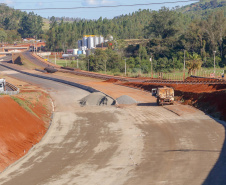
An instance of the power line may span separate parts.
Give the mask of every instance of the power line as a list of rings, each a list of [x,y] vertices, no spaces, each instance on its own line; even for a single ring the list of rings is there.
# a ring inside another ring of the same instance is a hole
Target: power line
[[[182,0],[182,1],[166,2],[153,3],[139,4],[124,5],[120,5],[106,6],[100,6],[84,7],[79,7],[57,8],[42,8],[26,9],[16,9],[19,10],[24,10],[22,11],[31,10],[57,10],[74,9],[88,9],[105,8],[109,8],[126,7],[143,6],[151,5],[155,5],[172,4],[181,3],[192,2],[196,2],[200,0]]]
[[[45,1],[41,2],[29,2],[25,1],[27,2],[23,1],[17,2],[13,2],[13,4],[21,4],[19,3],[32,4],[43,3],[47,3],[45,4],[50,3],[60,3],[73,2],[83,2],[81,0],[79,1],[47,1],[43,2]]]

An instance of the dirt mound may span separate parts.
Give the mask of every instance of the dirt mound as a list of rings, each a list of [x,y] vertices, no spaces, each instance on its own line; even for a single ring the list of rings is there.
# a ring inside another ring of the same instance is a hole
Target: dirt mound
[[[214,78],[209,78],[201,77],[203,78],[197,77],[188,77],[184,80],[187,81],[198,81],[211,82],[209,81],[214,82],[218,82],[221,80]]]
[[[214,92],[214,91],[226,89],[226,84],[215,84],[211,85],[207,84],[167,84],[161,83],[161,84],[156,83],[150,84],[152,83],[140,83],[136,82],[130,83],[132,82],[129,82],[125,83],[121,83],[121,85],[124,85],[129,87],[133,87],[146,90],[151,92],[152,87],[153,88],[162,87],[164,86],[173,87],[175,91],[190,92],[200,93],[207,92]]]
[[[111,98],[100,92],[96,92],[92,93],[80,100],[81,107],[82,106],[87,106],[85,105],[94,106],[108,106],[113,105],[115,104],[115,100]]]
[[[138,102],[129,96],[128,95],[125,95],[121,96],[118,98],[116,100],[118,104],[123,104],[127,105],[132,104],[137,104]]]
[[[1,119],[0,126],[1,127],[0,132],[0,146],[1,150],[0,155],[0,171],[2,171],[8,166],[26,154],[30,148],[41,140],[47,129],[44,126],[44,122],[37,117],[38,116],[33,115],[25,110],[21,106],[8,96],[3,96],[5,97],[0,97],[0,115]]]
[[[226,98],[226,90],[221,90],[223,91],[217,91],[210,93],[181,93],[181,96],[177,98],[183,102],[183,104],[187,104],[192,105],[200,109],[206,113],[214,117],[219,119],[226,120]]]
[[[119,81],[116,79],[113,78],[109,79],[103,82],[114,83]]]
[[[217,118],[221,119],[226,120],[226,107],[225,109],[226,101],[226,84],[215,84],[211,85],[205,84],[160,84],[152,83],[154,84],[148,83],[137,83],[133,82],[135,83],[121,83],[121,85],[130,86],[128,87],[133,87],[149,91],[151,92],[152,88],[155,88],[164,86],[173,87],[175,91],[175,96],[177,96],[180,101],[184,102],[184,104],[187,104],[192,105]]]

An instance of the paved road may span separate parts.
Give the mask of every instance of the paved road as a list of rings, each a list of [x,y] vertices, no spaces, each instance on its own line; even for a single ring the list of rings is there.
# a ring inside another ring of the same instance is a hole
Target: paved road
[[[43,67],[43,68],[48,67],[48,65],[42,62],[41,62],[31,55],[31,52],[27,51],[26,51],[22,53],[28,60],[32,61],[35,65]]]
[[[205,182],[205,184],[226,184],[225,171],[224,167],[225,159],[225,127],[203,113],[195,109],[188,106],[177,107],[174,110],[180,109],[180,116],[162,107],[144,105],[120,108],[112,107],[80,107],[77,100],[88,94],[88,92],[72,87],[67,86],[53,82],[38,79],[17,73],[8,74],[19,79],[34,83],[48,90],[55,101],[56,109],[53,115],[53,120],[51,126],[42,141],[38,144],[24,157],[12,165],[0,175],[0,184],[13,185],[21,184],[25,185],[38,184],[69,184],[88,185],[93,184],[98,185],[102,184],[109,185],[135,185],[139,184],[150,185],[199,185]],[[221,178],[216,180],[218,174]],[[1,67],[1,71],[7,70]]]

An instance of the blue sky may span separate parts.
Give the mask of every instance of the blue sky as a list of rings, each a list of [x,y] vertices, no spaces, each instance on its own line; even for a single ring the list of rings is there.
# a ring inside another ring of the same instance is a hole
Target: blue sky
[[[54,0],[29,0],[31,1],[25,0],[1,0],[0,3],[4,3],[13,8],[18,9],[23,9],[46,8],[64,8],[79,7],[102,6],[128,5],[135,4],[159,3],[162,2],[174,2],[180,0]],[[193,2],[184,2],[182,3],[171,4],[157,5],[148,5],[142,6],[126,7],[108,8],[88,9],[56,10],[34,10],[35,13],[42,16],[47,18],[52,16],[61,17],[63,16],[68,17],[92,19],[97,19],[102,16],[110,19],[114,17],[119,15],[131,13],[140,9],[146,9],[157,10],[164,6],[171,8],[177,6],[182,6],[187,5]]]

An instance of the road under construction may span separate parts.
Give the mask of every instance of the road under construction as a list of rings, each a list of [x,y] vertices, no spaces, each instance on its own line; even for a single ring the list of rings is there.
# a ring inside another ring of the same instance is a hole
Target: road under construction
[[[157,106],[155,97],[148,92],[110,82],[113,77],[98,77],[93,73],[79,74],[65,73],[65,68],[54,74],[44,74],[38,71],[24,69],[18,65],[7,63],[6,57],[1,63],[0,68],[1,73],[16,79],[36,85],[48,91],[54,102],[54,108],[51,125],[42,140],[38,143],[22,158],[5,169],[0,175],[0,184],[21,184],[25,185],[36,184],[83,184],[130,185],[143,184],[158,185],[205,184],[226,184],[226,166],[224,165],[226,161],[225,122],[213,118],[201,111],[188,105],[177,104],[166,106]],[[91,93],[89,88],[105,93],[115,99],[124,95],[128,95],[137,101],[137,105],[125,106],[121,105],[115,106],[80,106],[79,101]],[[119,80],[129,83],[144,83],[151,84],[145,79],[133,79],[117,77],[113,80]],[[29,59],[37,64],[42,62],[30,55]],[[220,84],[212,84],[223,86],[224,82]],[[202,83],[199,81],[191,83]],[[217,83],[213,81],[208,83]]]

